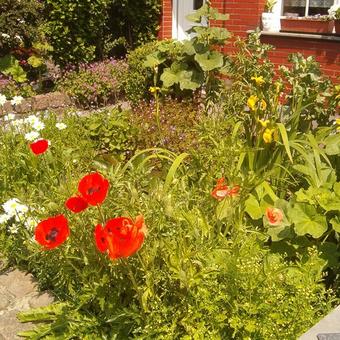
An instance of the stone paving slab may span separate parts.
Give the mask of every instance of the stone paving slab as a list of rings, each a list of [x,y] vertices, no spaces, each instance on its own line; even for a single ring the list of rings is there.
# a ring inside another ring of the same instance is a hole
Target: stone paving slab
[[[31,323],[20,323],[16,316],[18,312],[30,309],[31,308],[42,307],[50,304],[53,302],[53,298],[48,292],[39,292],[36,284],[32,275],[15,269],[0,275],[0,340],[7,340],[22,339],[15,334],[21,331],[27,330],[33,328]]]
[[[335,339],[340,340],[340,306],[336,308],[319,322],[308,331],[301,336],[298,340],[311,340],[326,339],[325,334],[329,334],[328,338],[335,340]],[[320,336],[318,339],[318,334]],[[320,335],[323,334],[323,336]]]

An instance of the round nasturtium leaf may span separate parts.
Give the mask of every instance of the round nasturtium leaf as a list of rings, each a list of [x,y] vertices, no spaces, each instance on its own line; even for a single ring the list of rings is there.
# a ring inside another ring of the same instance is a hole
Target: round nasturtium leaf
[[[311,205],[303,203],[296,203],[293,208],[289,210],[288,214],[290,219],[294,223],[294,227],[296,234],[301,236],[308,234],[315,238],[319,238],[327,231],[328,227],[327,221],[325,216],[318,213],[315,208]]]

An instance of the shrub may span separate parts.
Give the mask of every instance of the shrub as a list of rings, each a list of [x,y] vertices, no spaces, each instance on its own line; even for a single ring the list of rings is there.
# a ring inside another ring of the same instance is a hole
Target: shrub
[[[132,49],[146,42],[156,39],[159,26],[159,20],[161,13],[161,9],[162,5],[160,0],[123,0],[121,1],[113,1],[109,10],[109,18],[107,27],[109,36],[111,41],[116,42],[116,45],[121,45],[125,49]]]
[[[52,53],[54,59],[58,64],[63,65],[70,63],[76,63],[93,61],[97,57],[102,56],[102,52],[105,26],[108,14],[107,9],[110,1],[106,0],[96,0],[92,1],[82,0],[77,2],[69,0],[48,0],[45,11],[47,19],[47,23],[45,27],[45,31],[49,41],[54,49]]]
[[[123,76],[118,80],[123,84],[125,94],[128,100],[133,104],[136,104],[142,99],[150,98],[149,87],[153,85],[153,72],[148,68],[144,66],[144,64],[147,55],[154,51],[155,47],[157,46],[157,42],[149,42],[151,43],[144,44],[129,52],[126,59],[127,60],[128,68],[127,72],[121,75]]]
[[[42,15],[43,6],[40,1],[32,0],[21,1],[19,0],[0,0],[0,56],[8,53],[12,49],[20,46],[25,47],[31,47],[33,42],[38,40],[40,36],[39,31]]]
[[[120,96],[122,90],[122,86],[118,79],[119,75],[117,74],[125,73],[126,65],[124,62],[111,59],[101,62],[80,65],[78,70],[72,69],[66,72],[59,81],[57,87],[60,90],[66,93],[79,105],[85,108],[102,106],[111,103],[116,102]]]
[[[138,128],[131,125],[129,121],[130,113],[129,111],[122,111],[118,109],[109,110],[105,110],[93,113],[84,122],[84,124],[89,133],[90,138],[95,144],[98,153],[102,154],[106,154],[117,161],[121,161],[132,156],[137,146],[138,135],[137,134]]]

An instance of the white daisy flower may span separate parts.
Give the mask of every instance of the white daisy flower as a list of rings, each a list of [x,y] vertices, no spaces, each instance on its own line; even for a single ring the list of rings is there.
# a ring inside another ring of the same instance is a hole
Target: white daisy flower
[[[7,101],[7,99],[5,95],[0,94],[0,105],[3,106]]]
[[[16,224],[12,224],[12,225],[8,227],[9,232],[13,234],[17,234],[19,229],[18,230],[18,226]]]
[[[21,96],[14,96],[11,101],[11,104],[14,105],[20,105],[22,103],[23,99],[23,97]]]
[[[20,201],[16,198],[12,198],[3,204],[2,206],[6,214],[12,217],[16,214],[16,209],[21,205]]]
[[[37,226],[38,222],[33,218],[29,217],[30,218],[27,218],[24,224],[27,229],[27,230],[32,231]]]
[[[37,120],[32,124],[32,128],[37,131],[40,131],[44,129],[45,128],[45,124],[39,120]]]
[[[56,123],[56,128],[60,130],[62,130],[68,127],[67,126],[67,125],[63,123]]]
[[[40,137],[39,132],[35,131],[31,131],[31,132],[25,134],[25,139],[28,141],[32,141],[32,142],[36,140]]]
[[[25,123],[27,123],[31,125],[32,125],[36,122],[39,121],[40,123],[40,121],[39,117],[38,117],[34,115],[32,115],[28,116],[25,120]]]
[[[5,223],[12,218],[10,217],[12,216],[10,216],[6,214],[2,214],[1,216],[0,214],[0,224],[4,224]]]
[[[14,120],[15,118],[15,114],[11,113],[7,114],[5,117],[4,115],[4,120],[7,121]]]
[[[22,215],[27,213],[29,209],[28,208],[26,205],[21,204],[19,200],[16,198],[12,198],[3,204],[2,206],[6,214],[10,216],[11,217],[18,215]]]

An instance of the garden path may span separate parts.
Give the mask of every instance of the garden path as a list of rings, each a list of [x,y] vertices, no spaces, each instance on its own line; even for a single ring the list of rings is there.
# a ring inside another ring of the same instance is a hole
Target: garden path
[[[18,312],[32,308],[45,306],[53,302],[53,299],[51,295],[45,292],[39,292],[32,275],[23,272],[16,269],[12,269],[0,275],[0,340],[6,340],[23,339],[15,335],[19,332],[33,328],[31,323],[20,323],[16,317]]]

